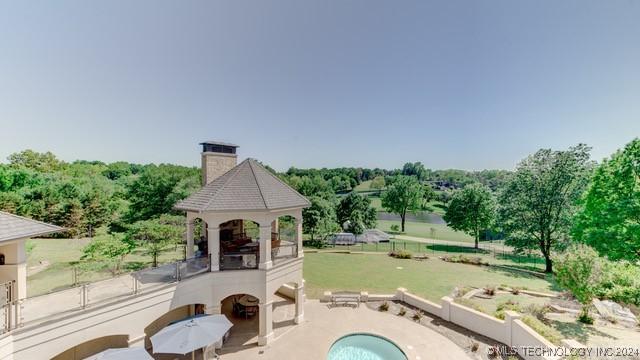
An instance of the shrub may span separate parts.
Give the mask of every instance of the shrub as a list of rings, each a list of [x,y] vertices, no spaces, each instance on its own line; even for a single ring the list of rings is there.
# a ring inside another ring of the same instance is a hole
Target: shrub
[[[484,294],[491,296],[494,296],[496,291],[496,288],[493,286],[488,286],[484,288]]]
[[[471,347],[470,345],[470,350],[473,352],[477,352],[479,348],[479,343],[477,342],[472,342]]]
[[[417,312],[416,310],[412,316],[412,319],[419,322],[422,319],[423,315],[421,311],[417,310]]]
[[[602,275],[599,282],[595,288],[595,296],[599,298],[603,298],[612,300],[618,302],[640,306],[640,267],[625,261],[614,262],[601,260],[602,266]]]
[[[588,317],[589,306],[594,296],[597,284],[599,283],[601,274],[601,262],[596,252],[592,248],[582,245],[572,245],[565,252],[554,259],[557,280],[560,285],[570,290],[574,297],[583,305],[582,312]]]
[[[592,316],[590,316],[588,309],[588,307],[584,306],[583,307],[581,311],[578,316],[578,321],[583,322],[581,323],[592,325],[594,322],[594,320]]]
[[[401,250],[397,251],[393,251],[389,253],[389,256],[399,259],[410,259],[412,258],[412,254],[409,252],[404,250]]]
[[[393,224],[390,226],[390,230],[394,232],[400,232],[400,228],[398,224]]]
[[[513,311],[522,312],[521,309],[520,305],[516,302],[512,300],[508,300],[506,301],[498,304],[495,311],[494,315],[496,318],[504,320],[505,318],[505,312],[508,311]]]
[[[556,330],[545,324],[541,321],[534,317],[529,315],[524,315],[521,319],[524,323],[545,338],[555,345],[559,345],[562,338],[562,335]]]
[[[388,311],[389,309],[389,305],[386,301],[384,302],[383,303],[379,305],[378,310],[381,311]]]
[[[405,316],[406,314],[406,309],[403,307],[401,307],[398,313],[399,316]]]
[[[552,308],[548,305],[541,305],[531,304],[524,308],[523,312],[531,315],[542,321],[545,319],[545,315],[550,312],[551,312]]]
[[[447,255],[442,258],[445,261],[455,263],[461,263],[473,265],[482,265],[486,266],[490,264],[489,263],[484,261],[481,257],[471,257],[464,255]]]
[[[519,295],[520,293],[520,288],[516,287],[513,287],[511,291],[513,295]]]

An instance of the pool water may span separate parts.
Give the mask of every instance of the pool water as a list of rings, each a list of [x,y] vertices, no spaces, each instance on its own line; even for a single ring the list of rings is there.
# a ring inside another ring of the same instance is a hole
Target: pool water
[[[370,334],[350,334],[338,339],[331,347],[327,356],[327,360],[408,360],[403,351],[395,344],[389,340],[383,337]]]

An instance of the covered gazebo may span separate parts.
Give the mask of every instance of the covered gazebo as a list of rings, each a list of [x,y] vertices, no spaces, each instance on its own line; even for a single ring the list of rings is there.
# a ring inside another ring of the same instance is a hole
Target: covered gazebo
[[[286,258],[302,256],[302,209],[310,205],[309,201],[285,183],[254,159],[247,159],[202,187],[202,189],[176,205],[176,209],[186,211],[187,221],[187,258],[199,255],[210,255],[212,271],[232,269],[233,270],[257,268],[268,269],[272,267],[274,259],[278,257]],[[284,216],[292,217],[294,224],[294,236],[290,239],[281,239],[278,227],[278,219]],[[197,219],[204,225],[197,252],[194,235]],[[253,237],[247,232],[248,227],[254,230]]]

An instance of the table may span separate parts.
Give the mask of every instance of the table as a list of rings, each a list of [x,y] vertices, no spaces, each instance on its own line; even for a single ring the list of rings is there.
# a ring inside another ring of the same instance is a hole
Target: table
[[[237,302],[241,305],[246,307],[249,306],[257,306],[259,303],[259,299],[256,298],[250,295],[244,295],[239,298]]]

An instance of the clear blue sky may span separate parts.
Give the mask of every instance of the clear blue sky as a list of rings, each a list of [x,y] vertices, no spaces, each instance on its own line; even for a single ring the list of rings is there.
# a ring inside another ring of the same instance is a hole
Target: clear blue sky
[[[58,1],[5,1],[0,3],[0,160],[19,149],[51,150],[65,160],[86,159],[199,164],[199,140],[216,139],[240,143],[240,157],[255,157],[277,168],[353,166],[395,168],[407,161],[421,161],[430,168],[512,168],[518,160],[541,147],[564,148],[582,141],[594,147],[593,155],[598,161],[640,134],[640,0],[431,1],[296,1]]]

